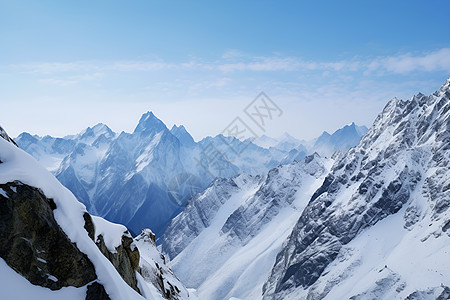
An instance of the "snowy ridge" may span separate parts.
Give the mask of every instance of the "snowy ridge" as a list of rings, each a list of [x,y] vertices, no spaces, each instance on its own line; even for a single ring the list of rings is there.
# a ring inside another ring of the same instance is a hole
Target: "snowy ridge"
[[[449,234],[450,177],[448,166],[450,159],[450,92],[447,81],[443,87],[429,97],[419,94],[406,101],[395,99],[391,100],[358,145],[337,161],[321,187],[317,190],[295,226],[284,248],[278,255],[270,276],[264,287],[264,299],[415,299],[420,296],[424,299],[449,298],[448,279],[450,275],[446,257],[450,251]]]
[[[84,222],[83,215],[86,211],[85,206],[78,202],[70,191],[61,185],[55,177],[37,163],[32,157],[5,140],[0,138],[0,160],[3,162],[0,165],[0,183],[6,183],[18,180],[28,185],[40,188],[48,198],[54,199],[57,208],[54,211],[54,216],[58,223],[72,242],[76,244],[79,249],[88,256],[93,263],[100,283],[104,286],[111,299],[144,299],[139,294],[126,284],[108,260],[98,249],[94,242],[89,238],[88,234],[84,228]]]
[[[18,148],[4,138],[0,138],[0,184],[15,182],[39,188],[48,199],[52,199],[54,204],[53,213],[55,219],[62,230],[81,252],[86,254],[89,260],[93,263],[98,282],[104,287],[109,298],[113,300],[132,299],[175,299],[184,300],[193,298],[165,264],[164,260],[158,264],[164,271],[160,278],[165,281],[167,285],[175,283],[177,288],[170,296],[157,289],[153,282],[147,282],[145,278],[136,272],[139,288],[141,295],[127,284],[112,264],[95,243],[100,235],[106,246],[111,253],[115,253],[117,248],[123,243],[123,238],[130,236],[125,226],[111,223],[99,217],[92,217],[95,234],[91,238],[86,227],[86,209],[84,205],[77,201],[73,194],[66,188],[49,172],[28,154]],[[38,286],[33,285],[7,265],[4,260],[0,258],[0,273],[2,296],[8,299],[84,299],[87,291],[86,286],[78,287],[67,287],[54,291]],[[148,254],[148,247],[137,242],[132,248],[142,246],[142,263]],[[152,272],[158,269],[150,264],[145,271]],[[157,249],[153,247],[152,257],[160,255]],[[47,276],[52,280],[57,281],[58,279],[50,274]],[[2,193],[2,197],[8,197],[6,193]],[[145,267],[143,262],[141,268]]]
[[[352,147],[356,146],[367,131],[368,130],[366,126],[358,126],[353,122],[337,130],[331,134],[325,131],[317,138],[307,141],[303,140],[299,140],[286,133],[276,139],[263,135],[253,141],[258,146],[269,149],[276,149],[280,151],[288,152],[288,153],[281,162],[287,164],[295,160],[299,160],[309,154],[317,153],[323,156],[331,157],[335,151],[340,151],[344,152]]]
[[[172,258],[170,265],[183,282],[188,286],[196,288],[199,299],[229,299],[234,296],[238,299],[260,299],[262,286],[269,274],[276,255],[314,190],[319,186],[331,163],[315,154],[299,162],[274,168],[265,176],[252,176],[243,174],[231,179],[217,180],[204,192],[192,198],[184,211],[174,219],[162,239],[162,247]]]

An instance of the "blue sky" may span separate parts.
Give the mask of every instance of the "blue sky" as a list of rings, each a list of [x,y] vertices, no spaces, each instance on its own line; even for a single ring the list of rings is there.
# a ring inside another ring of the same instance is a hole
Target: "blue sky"
[[[352,121],[369,126],[388,100],[394,97],[407,98],[419,92],[430,93],[437,89],[450,74],[450,1],[149,1],[0,1],[0,97],[2,106],[0,124],[14,136],[23,131],[40,134],[64,135],[74,133],[99,122],[105,122],[117,131],[131,131],[142,113],[151,110],[168,125],[184,124],[196,139],[221,132],[237,116],[243,116],[243,109],[263,90],[283,111],[283,115],[268,124],[265,134],[277,136],[286,131],[299,138],[313,138],[324,130],[332,131]]]

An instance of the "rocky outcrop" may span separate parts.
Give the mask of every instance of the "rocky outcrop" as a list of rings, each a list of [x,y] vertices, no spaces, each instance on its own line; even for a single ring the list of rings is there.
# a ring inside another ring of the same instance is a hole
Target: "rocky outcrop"
[[[87,291],[85,300],[110,300],[110,298],[105,289],[102,285],[97,282],[93,282],[93,283],[87,286]]]
[[[89,236],[96,244],[104,256],[110,261],[126,283],[139,293],[141,293],[137,285],[136,272],[140,272],[139,265],[140,256],[139,251],[133,244],[133,240],[128,232],[122,236],[122,244],[115,248],[116,252],[112,252],[107,248],[102,235],[99,235],[95,241],[95,227],[91,217],[87,212],[83,216],[85,223],[84,227],[87,231]]]
[[[174,300],[178,300],[190,298],[189,292],[187,290],[167,265],[165,256],[160,253],[156,246],[154,233],[149,229],[144,229],[134,240],[136,245],[139,247],[141,253],[140,262],[140,272],[145,281],[153,285],[165,299]]]
[[[10,267],[34,284],[55,290],[68,286],[82,287],[97,279],[94,267],[89,258],[72,243],[61,229],[54,218],[53,211],[56,207],[52,199],[48,199],[40,190],[17,181],[1,185],[0,202],[0,255]],[[132,237],[124,235],[120,246],[116,248],[116,252],[112,253],[108,250],[101,236],[97,239],[96,243],[101,252],[108,258],[125,281],[138,292],[136,273],[139,269],[139,251],[132,243]],[[88,286],[88,296],[92,299],[109,299],[102,285],[96,282]],[[93,235],[94,225],[89,214],[85,213],[85,228],[92,239]]]
[[[8,265],[35,285],[39,285],[54,290],[69,286],[81,287],[97,279],[93,264],[69,239],[56,222],[52,210],[56,208],[55,203],[36,188],[15,181],[5,184],[0,184],[0,257],[4,259]]]

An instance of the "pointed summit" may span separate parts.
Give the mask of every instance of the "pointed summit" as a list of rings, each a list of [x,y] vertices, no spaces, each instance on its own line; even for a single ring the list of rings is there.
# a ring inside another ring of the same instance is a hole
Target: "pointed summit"
[[[293,140],[297,140],[287,132],[283,133],[278,139],[280,141]]]
[[[114,132],[106,125],[102,123],[97,124],[91,128],[92,127],[89,127],[81,133],[80,134],[80,139],[82,140],[86,140],[91,138],[97,138],[101,135],[105,135],[105,137],[110,138],[114,137]]]
[[[366,126],[358,126],[353,122],[337,130],[332,134],[325,131],[322,134],[315,142],[313,148],[321,154],[321,155],[328,156],[335,152],[336,150],[345,151],[354,146],[358,144],[361,138],[368,130]]]
[[[188,147],[191,146],[193,146],[195,143],[194,139],[192,137],[183,125],[178,126],[174,125],[173,126],[170,131],[175,137],[177,137],[181,144]]]
[[[450,76],[449,76],[444,83],[440,88],[438,91],[438,92],[445,93],[446,91],[450,91]]]
[[[150,111],[141,116],[139,122],[134,131],[134,133],[144,133],[142,132],[151,133],[155,133],[160,132],[166,130],[168,130],[164,123],[159,119]]]

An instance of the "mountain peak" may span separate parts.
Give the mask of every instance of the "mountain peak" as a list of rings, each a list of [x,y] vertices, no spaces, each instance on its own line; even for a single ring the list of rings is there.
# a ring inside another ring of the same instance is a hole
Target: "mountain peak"
[[[139,122],[134,131],[134,133],[145,132],[151,132],[155,133],[160,132],[166,130],[168,130],[164,123],[153,114],[153,112],[149,111],[148,112],[143,114],[140,119]]]
[[[178,126],[174,124],[170,131],[183,145],[188,146],[195,144],[195,141],[183,125],[180,125]]]
[[[279,138],[278,140],[281,141],[285,140],[289,140],[296,139],[287,132],[284,132]]]
[[[83,131],[79,134],[81,140],[88,140],[95,139],[102,135],[106,135],[104,136],[110,138],[115,135],[113,131],[106,125],[102,123],[98,123],[92,127],[89,127]]]
[[[323,131],[321,135],[320,135],[318,139],[322,138],[326,138],[331,136],[331,134],[326,131]]]
[[[439,91],[442,92],[450,91],[450,76],[449,76],[444,83],[440,88]]]

